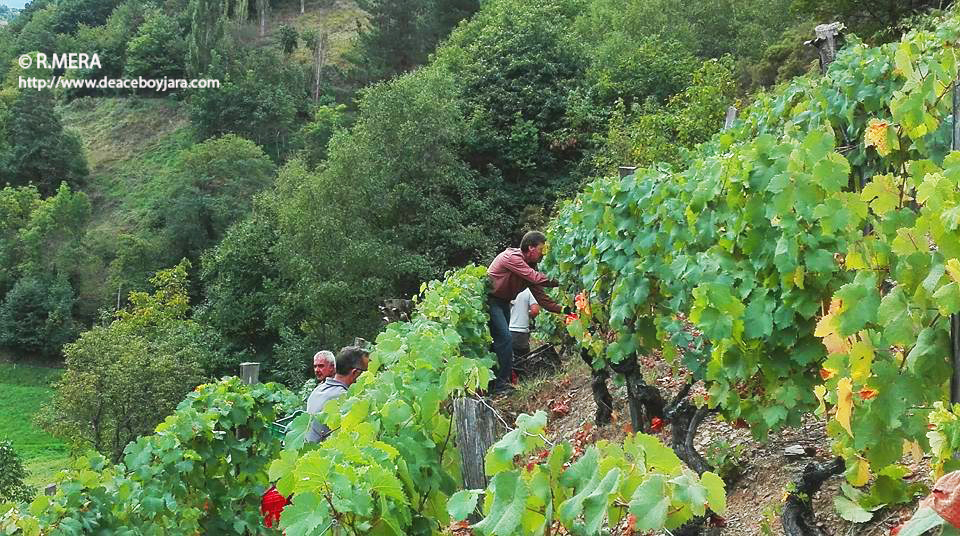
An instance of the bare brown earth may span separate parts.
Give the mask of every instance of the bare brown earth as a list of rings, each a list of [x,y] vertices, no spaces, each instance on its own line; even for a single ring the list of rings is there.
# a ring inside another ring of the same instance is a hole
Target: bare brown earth
[[[775,535],[784,534],[779,519],[788,485],[797,478],[806,464],[831,460],[829,443],[825,435],[824,423],[812,416],[806,418],[800,428],[785,430],[771,436],[764,442],[753,440],[748,429],[738,429],[712,415],[700,427],[696,442],[699,453],[708,453],[708,460],[716,464],[715,450],[734,458],[737,462],[724,464],[725,469],[738,471],[741,475],[728,490],[728,506],[721,534],[738,536]],[[545,410],[549,415],[547,435],[551,441],[566,440],[580,445],[603,439],[621,441],[630,430],[625,387],[610,386],[614,401],[613,424],[602,427],[593,427],[596,406],[590,388],[589,368],[578,359],[566,358],[561,372],[521,382],[517,391],[509,396],[494,399],[494,405],[511,425],[518,414]],[[870,522],[857,524],[841,519],[834,509],[833,498],[840,493],[841,477],[833,477],[814,498],[814,508],[820,525],[831,534],[873,536],[886,535],[915,509],[914,505],[878,511]],[[651,374],[668,400],[684,379],[661,376],[670,369],[661,363],[663,369]],[[784,448],[795,445],[803,446],[811,455],[793,458],[785,455]],[[927,478],[926,461],[911,466],[914,470],[913,478]],[[668,445],[670,440],[669,424],[657,434]],[[614,528],[613,535],[629,535],[622,526]],[[459,536],[470,533],[457,531]]]

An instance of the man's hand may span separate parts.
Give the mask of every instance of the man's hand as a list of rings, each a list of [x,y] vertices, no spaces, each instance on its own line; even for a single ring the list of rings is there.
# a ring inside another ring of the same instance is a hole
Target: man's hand
[[[540,312],[540,306],[537,304],[531,304],[529,311],[529,317],[531,318],[535,318]]]

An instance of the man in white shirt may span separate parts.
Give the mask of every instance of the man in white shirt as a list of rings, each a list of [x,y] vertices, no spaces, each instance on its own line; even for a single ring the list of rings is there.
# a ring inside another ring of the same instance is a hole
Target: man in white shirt
[[[530,352],[530,329],[531,319],[536,317],[539,313],[540,309],[539,304],[528,288],[521,291],[511,303],[511,312],[510,316],[509,329],[511,333],[513,350],[514,356],[519,356]]]

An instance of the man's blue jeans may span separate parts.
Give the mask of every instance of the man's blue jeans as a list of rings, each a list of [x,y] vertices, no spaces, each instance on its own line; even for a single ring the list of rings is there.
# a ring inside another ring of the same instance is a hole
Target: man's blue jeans
[[[488,303],[490,316],[489,327],[493,342],[493,350],[499,360],[495,378],[495,387],[509,384],[512,376],[512,364],[513,360],[512,337],[509,328],[509,322],[511,306],[509,301],[488,295]]]

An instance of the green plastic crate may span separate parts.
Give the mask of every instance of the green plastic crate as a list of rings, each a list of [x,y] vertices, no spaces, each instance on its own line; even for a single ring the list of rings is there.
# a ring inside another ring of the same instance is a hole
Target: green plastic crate
[[[296,410],[293,414],[289,415],[270,424],[269,429],[272,436],[282,441],[284,439],[290,425],[295,418],[304,413],[304,410]]]

